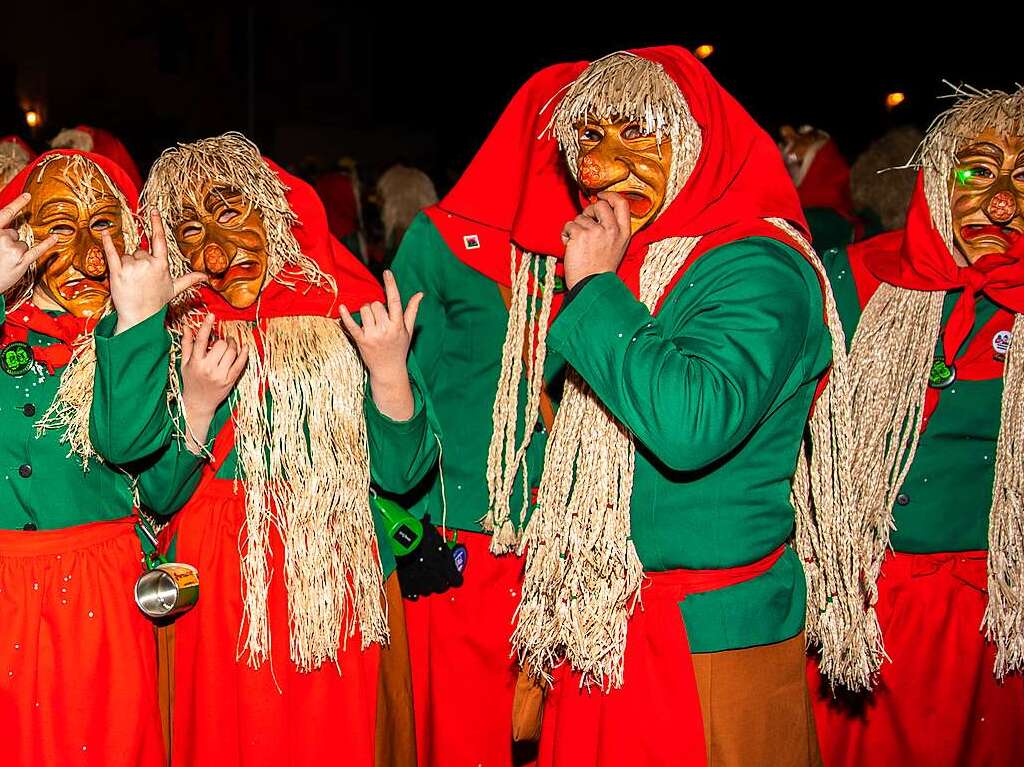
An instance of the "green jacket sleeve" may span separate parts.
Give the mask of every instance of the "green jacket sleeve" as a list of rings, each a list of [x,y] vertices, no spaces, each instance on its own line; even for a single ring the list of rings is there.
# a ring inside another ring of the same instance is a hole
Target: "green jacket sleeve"
[[[797,366],[807,357],[813,305],[820,306],[820,288],[809,264],[795,251],[768,239],[752,238],[715,249],[699,258],[669,295],[658,317],[654,317],[615,274],[600,274],[587,283],[553,323],[548,340],[584,378],[607,407],[661,463],[673,470],[700,470],[731,452],[756,428]],[[817,356],[822,336],[816,333],[810,355]]]
[[[399,495],[410,491],[438,462],[440,430],[415,358],[410,354],[408,368],[414,400],[414,414],[407,421],[396,421],[381,413],[377,407],[367,384],[364,405],[370,462],[371,478],[376,486],[387,493]]]
[[[126,468],[136,475],[140,502],[157,516],[170,516],[179,510],[189,499],[198,485],[205,460],[189,451],[180,440],[173,440],[155,454]]]
[[[96,368],[93,403],[90,415],[90,436],[95,449],[111,463],[126,464],[151,456],[169,443],[173,432],[173,423],[167,410],[168,366],[171,337],[165,326],[166,308],[116,337],[113,333],[116,321],[114,314],[105,318],[96,327]]]

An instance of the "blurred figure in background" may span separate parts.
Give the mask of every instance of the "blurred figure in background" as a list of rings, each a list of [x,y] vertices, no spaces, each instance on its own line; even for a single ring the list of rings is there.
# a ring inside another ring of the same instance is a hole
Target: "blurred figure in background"
[[[796,129],[785,124],[780,130],[779,145],[788,170],[795,185],[810,228],[814,247],[819,251],[848,244],[862,238],[863,226],[855,214],[850,192],[850,166],[840,152],[836,144],[826,132],[808,125]]]
[[[904,167],[925,137],[917,128],[908,125],[895,128],[888,131],[869,145],[857,158],[850,171],[850,189],[852,201],[858,215],[865,223],[866,235],[903,228],[916,177],[914,170]]]
[[[86,125],[79,125],[73,128],[62,130],[51,140],[50,145],[52,149],[69,148],[101,155],[117,163],[129,176],[137,189],[142,189],[142,180],[138,167],[125,146],[116,136],[106,130]]]
[[[390,264],[406,231],[413,220],[420,211],[438,202],[438,197],[433,183],[429,176],[421,170],[398,163],[388,168],[379,178],[376,187],[376,198],[379,206],[384,235],[384,265]]]
[[[368,260],[362,221],[361,192],[355,161],[350,158],[340,158],[337,169],[327,171],[319,175],[315,183],[315,188],[326,208],[330,232],[364,263]]]
[[[36,154],[26,142],[16,135],[10,135],[0,138],[0,189],[4,186],[30,162],[35,158]]]

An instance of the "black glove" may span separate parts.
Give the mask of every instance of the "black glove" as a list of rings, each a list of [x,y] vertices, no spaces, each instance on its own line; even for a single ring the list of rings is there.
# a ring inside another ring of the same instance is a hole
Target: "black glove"
[[[408,554],[396,557],[397,572],[402,595],[407,599],[414,600],[421,596],[444,593],[451,588],[462,586],[463,576],[456,563],[452,548],[450,548],[437,528],[429,521],[429,514],[423,517],[423,534],[418,547]]]

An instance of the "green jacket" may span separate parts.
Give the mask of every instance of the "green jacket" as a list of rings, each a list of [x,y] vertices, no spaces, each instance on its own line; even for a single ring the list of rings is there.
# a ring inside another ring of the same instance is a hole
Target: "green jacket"
[[[895,551],[914,553],[986,550],[988,546],[988,520],[992,497],[996,445],[999,428],[1003,379],[999,378],[975,381],[959,380],[943,391],[926,430],[921,436],[913,462],[893,509],[896,528],[891,534],[890,542]],[[861,310],[848,252],[844,247],[827,251],[823,255],[849,344],[859,320]],[[981,293],[977,298],[975,324],[959,355],[963,355],[975,335],[995,314],[999,307]],[[943,311],[943,328],[960,294],[960,290],[947,293]]]
[[[816,382],[831,360],[831,346],[824,324],[821,291],[815,272],[802,256],[773,240],[753,238],[714,249],[700,258],[668,296],[654,318],[615,275],[599,275],[588,282],[554,320],[548,338],[550,367],[567,360],[580,372],[607,406],[637,436],[638,448],[631,510],[634,541],[646,570],[731,567],[758,561],[782,545],[792,533],[795,515],[789,501],[790,483]],[[444,432],[443,470],[450,526],[474,531],[487,508],[486,459],[491,432],[491,416],[508,314],[495,283],[457,260],[427,218],[421,215],[409,229],[393,268],[404,295],[425,291],[415,348]],[[705,652],[777,642],[795,636],[803,627],[805,586],[799,559],[789,550],[767,574],[739,585],[689,597],[681,607],[693,651]],[[546,434],[537,432],[527,458],[528,486],[538,485]],[[442,503],[438,478],[417,500],[438,523]]]
[[[166,514],[183,505],[199,480],[200,460],[171,446],[163,446],[135,460],[116,463],[90,460],[85,469],[77,456],[69,456],[69,446],[61,442],[62,433],[50,430],[37,437],[35,424],[54,401],[64,369],[51,376],[38,368],[19,378],[0,374],[0,406],[8,416],[2,420],[3,438],[0,442],[3,481],[0,485],[0,529],[47,530],[126,517],[133,511],[132,481],[127,471],[137,476],[141,503],[157,514]],[[143,410],[138,405],[146,387],[147,371],[137,366],[126,366],[121,384],[132,396],[113,405],[110,413],[120,426],[130,430],[140,429]],[[125,333],[126,343],[159,346],[167,335],[162,312]],[[28,344],[45,347],[57,342],[30,330]],[[0,322],[6,317],[4,302],[0,295]],[[101,327],[110,326],[110,320],[103,320]]]

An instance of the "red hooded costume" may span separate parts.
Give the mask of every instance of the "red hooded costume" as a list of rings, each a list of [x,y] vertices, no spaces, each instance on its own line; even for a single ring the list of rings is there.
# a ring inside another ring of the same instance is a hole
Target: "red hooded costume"
[[[653,589],[644,593],[658,608],[634,611],[626,653],[627,685],[608,694],[580,691],[564,666],[556,671],[556,685],[547,705],[541,752],[541,764],[617,764],[700,764],[704,763],[704,733],[687,643],[676,603],[688,593],[725,587],[763,574],[778,558],[781,550],[748,567],[704,572],[682,571],[655,574]],[[463,262],[501,285],[510,286],[509,242],[522,251],[562,256],[561,230],[586,204],[570,177],[555,139],[544,130],[561,93],[587,67],[587,62],[550,66],[533,77],[520,89],[458,183],[442,202],[426,212],[452,252]],[[803,252],[795,240],[765,218],[782,218],[807,235],[799,201],[774,143],[695,58],[680,48],[670,47],[631,51],[660,64],[679,87],[702,133],[701,151],[694,170],[669,206],[633,237],[617,274],[635,295],[639,290],[639,273],[651,243],[671,237],[698,236],[702,238],[683,269],[669,282],[663,297],[703,253],[736,240],[758,236],[772,238]],[[522,563],[512,557],[489,557],[482,542],[471,567],[486,568],[491,590],[478,598],[458,592],[455,601],[473,600],[473,613],[494,612],[493,621],[510,616],[503,590],[520,591]],[[472,740],[475,734],[463,731],[433,737]],[[506,689],[508,681],[490,680],[486,689]],[[426,607],[411,605],[409,626],[414,626],[416,612]],[[434,617],[445,607],[443,598],[432,609]],[[475,670],[480,667],[469,654],[464,661]],[[556,296],[551,312],[554,317],[561,301]],[[449,663],[459,663],[448,647]],[[477,754],[489,753],[481,742]],[[640,757],[638,735],[645,751]],[[491,642],[482,635],[473,641]],[[443,644],[443,626],[437,640]]]
[[[271,659],[254,671],[239,655],[239,627],[243,624],[242,583],[237,541],[245,523],[245,491],[241,482],[215,476],[234,448],[234,421],[230,418],[215,437],[212,460],[205,468],[200,484],[188,504],[180,511],[169,534],[176,534],[176,558],[195,564],[201,573],[202,604],[176,622],[175,699],[173,761],[179,764],[214,767],[329,764],[340,759],[345,764],[370,765],[374,763],[380,645],[373,644],[361,652],[358,633],[338,650],[338,669],[329,663],[314,671],[300,672],[289,658],[289,599],[280,565],[275,564],[268,595]],[[355,311],[364,303],[384,300],[383,291],[363,265],[330,235],[324,208],[312,187],[265,159],[287,189],[286,200],[301,222],[292,229],[304,255],[337,282],[338,295],[289,272],[290,287],[268,279],[256,304],[246,309],[235,309],[209,288],[200,288],[202,304],[220,320],[265,321],[276,317],[313,316],[337,318],[341,304]],[[284,550],[279,534],[271,533],[272,562],[284,562]],[[331,721],[338,726],[332,733],[324,729]]]
[[[142,571],[142,552],[133,514],[122,518],[48,529],[0,530],[0,666],[0,763],[17,767],[74,763],[131,767],[144,763],[159,764],[164,757],[157,697],[157,673],[153,626],[133,604],[132,589]],[[32,349],[52,377],[59,377],[71,358],[75,342],[96,323],[64,313],[54,315],[25,303],[5,317],[1,345],[45,336],[47,340]],[[133,212],[137,206],[137,188],[122,168],[105,157],[72,150],[49,151],[36,158],[0,192],[0,206],[7,204],[23,192],[30,175],[40,165],[56,156],[79,155],[98,165],[120,192]],[[114,509],[119,501],[116,482],[129,482],[117,468],[93,463],[89,473],[110,474],[109,502]],[[95,519],[108,519],[103,509],[95,509]],[[36,467],[41,475],[47,468],[40,460]],[[77,463],[77,456],[62,459]]]
[[[983,626],[988,590],[985,550],[942,551],[907,547],[894,540],[880,572],[876,610],[890,661],[883,664],[877,685],[869,695],[834,697],[811,659],[808,669],[823,756],[826,767],[910,763],[950,767],[958,765],[996,766],[1018,764],[1024,751],[1024,678],[1017,672],[998,682],[993,675],[996,646],[985,639]],[[849,248],[848,255],[858,304],[863,309],[883,283],[912,290],[959,292],[937,344],[936,355],[955,368],[956,382],[992,381],[1004,378],[1004,354],[997,353],[997,333],[1009,337],[1016,313],[1024,312],[1024,238],[1018,238],[1006,253],[985,255],[970,266],[959,267],[932,221],[920,173],[911,202],[905,229],[877,236]],[[955,383],[947,389],[928,386],[921,429],[925,434],[942,399],[952,397],[949,408],[972,412],[967,430],[949,435],[950,424],[963,426],[964,420],[936,422],[946,439],[978,441],[980,450],[995,450],[995,438],[985,432],[993,416],[981,411],[997,404],[984,398],[993,392]],[[939,444],[920,444],[914,465],[928,463],[934,473],[956,459],[935,457]],[[995,312],[974,334],[976,304],[981,293],[997,305]],[[952,513],[968,518],[989,509],[979,487],[977,508],[953,508]],[[896,499],[900,507],[923,502],[912,487]],[[976,477],[941,478],[932,473],[933,483],[963,482],[973,488]],[[932,525],[944,525],[943,510],[937,510]],[[897,534],[902,526],[897,514]]]

